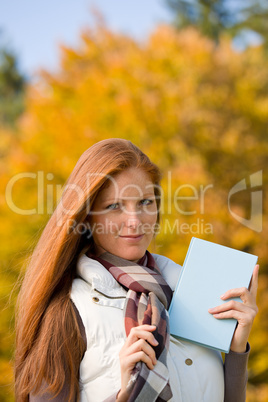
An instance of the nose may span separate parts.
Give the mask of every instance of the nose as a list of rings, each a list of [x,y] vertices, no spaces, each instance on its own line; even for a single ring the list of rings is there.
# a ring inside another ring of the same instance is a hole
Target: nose
[[[139,211],[135,211],[137,210],[133,211],[128,211],[126,215],[126,226],[129,228],[136,229],[140,226],[141,222],[139,215]]]

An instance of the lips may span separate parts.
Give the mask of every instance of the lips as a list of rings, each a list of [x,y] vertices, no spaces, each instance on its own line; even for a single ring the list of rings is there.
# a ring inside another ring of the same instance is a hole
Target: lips
[[[123,237],[125,239],[136,239],[143,236],[145,234],[143,233],[136,235],[128,235],[124,236],[120,235],[120,237]]]
[[[140,234],[136,235],[124,235],[126,236],[120,235],[120,238],[125,239],[133,240],[133,241],[141,239],[144,235],[145,234]]]

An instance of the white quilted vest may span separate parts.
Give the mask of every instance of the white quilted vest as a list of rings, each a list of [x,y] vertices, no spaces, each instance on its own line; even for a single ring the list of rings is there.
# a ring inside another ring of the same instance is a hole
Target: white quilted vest
[[[87,350],[80,365],[80,383],[81,387],[80,402],[102,402],[111,395],[116,394],[120,389],[120,375],[119,352],[126,339],[124,327],[123,313],[126,291],[100,263],[87,257],[84,253],[79,259],[77,265],[77,274],[81,277],[74,280],[71,292],[71,297],[79,312],[85,327],[87,342]],[[179,341],[171,336],[167,363],[170,376],[170,385],[173,393],[172,402],[222,402],[224,398],[224,379],[222,358],[219,352],[208,349],[183,341]],[[181,267],[169,259],[159,255],[153,255],[167,283],[174,290],[180,273]]]

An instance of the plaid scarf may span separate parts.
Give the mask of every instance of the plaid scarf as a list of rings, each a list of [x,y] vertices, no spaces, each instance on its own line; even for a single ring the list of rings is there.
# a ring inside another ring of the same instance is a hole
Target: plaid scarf
[[[138,326],[143,324],[156,325],[156,330],[153,332],[154,336],[159,343],[154,349],[156,354],[157,363],[152,371],[142,362],[137,363],[134,369],[127,389],[129,396],[128,401],[136,401],[140,402],[149,401],[167,401],[173,396],[169,384],[169,375],[166,361],[169,344],[169,319],[167,311],[171,302],[172,294],[172,290],[165,281],[151,254],[147,250],[144,257],[136,263],[118,257],[106,252],[99,257],[91,256],[103,265],[123,287],[128,289],[124,311],[125,329],[127,337],[132,327]]]

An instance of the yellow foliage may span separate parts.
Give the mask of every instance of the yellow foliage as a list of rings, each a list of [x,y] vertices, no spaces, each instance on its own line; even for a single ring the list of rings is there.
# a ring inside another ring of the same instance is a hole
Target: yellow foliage
[[[260,311],[252,332],[251,343],[249,401],[267,401],[268,350],[266,345],[268,328],[267,315],[268,303],[267,294],[268,256],[267,196],[263,201],[263,228],[260,233],[243,225],[232,216],[228,207],[228,195],[231,188],[245,178],[249,184],[249,176],[261,169],[263,173],[263,191],[267,180],[267,167],[268,63],[261,48],[251,48],[243,53],[236,53],[227,39],[223,39],[218,47],[191,28],[180,32],[169,26],[161,25],[141,44],[125,36],[116,34],[101,26],[84,31],[81,36],[81,46],[76,49],[63,47],[60,71],[54,74],[42,71],[38,82],[28,87],[27,106],[16,133],[0,130],[1,140],[0,150],[1,184],[0,213],[2,225],[1,232],[3,239],[0,249],[3,260],[1,280],[1,295],[6,305],[11,287],[57,202],[61,189],[82,152],[100,139],[115,137],[127,138],[142,148],[163,170],[162,229],[155,241],[154,250],[170,257],[182,264],[192,235],[259,255],[261,268],[259,299]],[[9,383],[11,374],[1,377],[2,372],[11,373],[9,361],[12,355],[13,334],[4,341],[9,350],[7,354],[1,347],[0,377]],[[250,199],[231,199],[231,210],[242,216],[248,212]],[[6,313],[2,324],[1,336],[10,329]],[[9,306],[10,317],[14,317],[14,305]],[[5,192],[9,185],[11,196],[8,200]],[[259,391],[263,394],[262,399],[254,399]],[[19,179],[10,184],[15,176]]]

